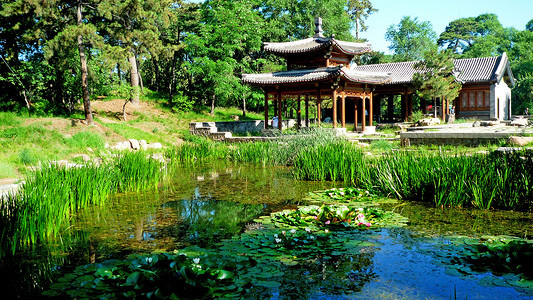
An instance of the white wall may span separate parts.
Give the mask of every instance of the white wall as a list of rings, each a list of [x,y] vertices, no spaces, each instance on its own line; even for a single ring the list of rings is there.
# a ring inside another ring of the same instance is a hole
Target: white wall
[[[502,120],[510,120],[511,118],[509,113],[511,110],[511,105],[510,101],[511,97],[511,90],[505,82],[502,77],[501,81],[491,85],[490,92],[490,97],[491,101],[490,108],[490,118],[497,118],[501,121]]]

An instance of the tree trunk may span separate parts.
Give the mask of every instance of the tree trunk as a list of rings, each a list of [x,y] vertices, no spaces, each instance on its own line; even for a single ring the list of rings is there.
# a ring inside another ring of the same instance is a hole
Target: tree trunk
[[[242,108],[243,114],[243,118],[247,117],[246,116],[246,101],[245,92],[243,92],[243,104]]]
[[[137,63],[135,55],[135,53],[132,48],[131,53],[131,54],[128,59],[130,64],[131,69],[130,74],[131,91],[130,100],[134,105],[138,105],[140,101],[140,95],[139,78],[138,74]]]
[[[169,88],[169,98],[170,100],[173,98],[175,91],[174,86],[175,88],[176,76],[176,65],[178,57],[178,51],[174,51],[171,68],[171,78]]]
[[[85,119],[86,125],[91,125],[93,122],[93,118],[90,103],[89,93],[88,86],[88,74],[87,59],[85,53],[85,49],[83,43],[83,39],[82,35],[78,35],[77,41],[79,52],[81,67],[81,75],[82,93],[85,115]],[[78,0],[77,17],[77,25],[80,26],[82,25],[82,0]]]
[[[213,116],[214,116],[215,102],[216,97],[215,94],[213,94],[212,99],[211,106],[211,110],[210,114]]]
[[[138,60],[136,61],[137,63],[137,72],[139,79],[140,86],[141,92],[144,90],[144,86],[143,82],[142,73],[138,70],[140,70],[140,66],[138,62]]]

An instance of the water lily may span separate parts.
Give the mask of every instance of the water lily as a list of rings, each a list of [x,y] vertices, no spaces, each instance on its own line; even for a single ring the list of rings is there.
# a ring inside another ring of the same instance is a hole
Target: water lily
[[[329,225],[330,224],[330,220],[329,220],[325,222],[325,225]]]
[[[274,238],[278,239],[277,238],[279,237],[278,234],[274,234]]]
[[[286,234],[286,232],[284,231],[282,231],[282,235],[285,236]]]
[[[200,258],[194,258],[193,261],[196,265],[197,264],[200,262]]]
[[[329,233],[329,230],[328,229],[324,229],[326,230],[323,232],[328,233]]]
[[[280,243],[283,241],[279,238],[276,238],[275,241],[276,243]]]
[[[309,228],[305,228],[305,231],[308,233],[312,232],[311,231],[311,229]]]
[[[295,234],[296,232],[296,230],[295,229],[291,229],[290,232],[291,234]]]

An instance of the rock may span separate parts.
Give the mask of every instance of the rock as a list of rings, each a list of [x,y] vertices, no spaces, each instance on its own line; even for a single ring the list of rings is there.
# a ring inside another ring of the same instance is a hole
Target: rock
[[[479,121],[475,121],[472,125],[472,127],[480,127],[480,122]]]
[[[513,145],[519,146],[523,146],[533,143],[533,137],[526,137],[512,136],[510,137],[509,138],[509,143]]]
[[[76,154],[78,155],[74,155],[73,158],[76,158],[81,157],[85,163],[86,162],[90,161],[90,159],[91,159],[89,155],[85,154]]]
[[[418,126],[431,126],[440,124],[440,119],[438,118],[429,118],[425,119],[420,119],[417,123]]]
[[[119,142],[115,145],[110,147],[110,149],[119,150],[124,150],[131,149],[130,143],[128,142]]]
[[[147,145],[147,148],[152,149],[160,149],[162,148],[162,144],[160,143],[151,143]]]
[[[528,124],[528,119],[520,117],[521,118],[516,118],[511,121],[510,125],[513,126],[527,126]]]
[[[482,121],[480,122],[480,126],[486,127],[499,125],[500,123],[500,121],[498,120],[491,120],[489,121]]]
[[[144,140],[139,140],[140,149],[142,150],[146,150],[148,147],[148,145],[146,141]]]
[[[138,150],[140,149],[140,145],[138,140],[134,139],[129,139],[130,147],[134,150]]]
[[[239,121],[239,119],[240,119],[238,115],[231,115],[231,119],[234,121]]]

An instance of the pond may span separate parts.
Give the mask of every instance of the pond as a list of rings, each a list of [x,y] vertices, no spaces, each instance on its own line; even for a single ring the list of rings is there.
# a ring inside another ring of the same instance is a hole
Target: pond
[[[115,195],[107,205],[84,210],[74,217],[69,235],[64,236],[62,242],[44,246],[29,253],[18,254],[13,261],[3,260],[0,267],[6,279],[1,282],[10,297],[30,298],[54,281],[57,277],[72,271],[75,266],[117,258],[122,259],[133,253],[170,252],[190,246],[213,248],[221,242],[248,231],[260,230],[261,225],[253,221],[274,212],[306,204],[309,192],[341,187],[343,183],[297,181],[291,178],[290,169],[227,164],[186,166],[177,170],[169,181],[165,183],[156,191]],[[400,299],[487,299],[500,298],[527,299],[533,297],[533,286],[510,274],[501,274],[488,269],[476,270],[454,263],[461,254],[463,245],[480,238],[488,239],[503,235],[531,239],[533,231],[533,217],[526,213],[459,209],[442,209],[415,203],[401,202],[383,204],[384,209],[394,211],[409,219],[407,226],[373,229],[352,235],[344,233],[349,240],[362,242],[351,250],[310,260],[284,264],[275,270],[269,270],[272,274],[262,288],[251,290],[252,298],[275,299]]]

